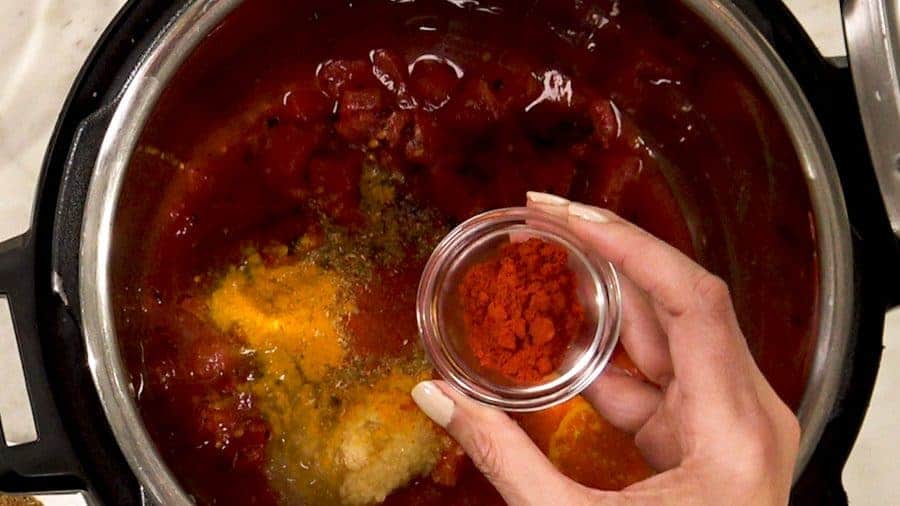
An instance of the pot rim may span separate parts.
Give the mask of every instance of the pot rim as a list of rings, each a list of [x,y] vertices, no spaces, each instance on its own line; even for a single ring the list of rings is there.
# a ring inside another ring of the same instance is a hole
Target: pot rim
[[[115,111],[104,135],[91,178],[82,227],[79,272],[81,314],[89,368],[106,417],[124,455],[145,492],[160,504],[188,504],[192,502],[160,455],[143,424],[118,346],[109,289],[109,264],[114,220],[120,191],[134,148],[164,88],[193,50],[242,0],[189,0],[162,29],[132,73],[116,101]],[[817,236],[819,275],[817,342],[798,414],[802,433],[795,480],[804,469],[823,432],[838,392],[853,315],[853,268],[849,220],[837,171],[821,127],[796,80],[769,42],[730,0],[681,0],[715,32],[748,67],[775,106],[788,131],[803,170],[814,211]]]

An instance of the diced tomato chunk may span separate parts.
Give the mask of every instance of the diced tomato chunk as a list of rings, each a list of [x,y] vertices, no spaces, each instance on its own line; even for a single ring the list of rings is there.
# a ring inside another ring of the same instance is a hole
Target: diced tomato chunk
[[[431,110],[436,110],[447,104],[459,81],[456,71],[446,62],[428,59],[416,62],[412,70],[410,79],[412,92],[424,108]]]
[[[344,91],[379,85],[373,74],[371,64],[363,60],[333,60],[322,64],[317,72],[319,88],[332,99],[338,99]]]
[[[348,90],[343,92],[339,104],[339,119],[335,126],[337,133],[349,141],[364,143],[374,138],[382,123],[381,111],[384,106],[384,98],[381,91],[375,87],[362,90]]]
[[[613,143],[621,134],[622,127],[621,116],[612,101],[605,99],[599,99],[590,104],[589,113],[594,129],[593,138],[602,146],[606,148],[610,147]]]
[[[378,49],[371,52],[372,67],[372,71],[374,75],[383,86],[390,92],[396,96],[397,102],[401,109],[409,109],[415,107],[415,100],[410,96],[407,83],[409,75],[405,61],[398,55],[392,52],[382,49]]]
[[[341,115],[350,114],[357,112],[369,112],[381,110],[384,105],[384,100],[381,91],[375,88],[358,90],[347,90],[342,93],[339,105],[339,111]]]

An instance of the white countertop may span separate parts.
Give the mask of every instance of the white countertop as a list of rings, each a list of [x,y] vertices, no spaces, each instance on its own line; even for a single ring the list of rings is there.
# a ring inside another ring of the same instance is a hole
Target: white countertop
[[[98,36],[124,0],[0,0],[0,155],[0,241],[21,233],[28,227],[41,160],[53,126],[72,81]],[[886,348],[870,410],[844,473],[844,482],[852,505],[900,504],[900,416],[900,344],[900,311],[889,314],[885,339]],[[787,4],[804,25],[826,56],[843,55],[844,51],[837,0],[787,0]],[[15,364],[16,345],[6,325],[9,313],[0,299],[0,401],[0,416],[6,426],[26,418],[28,412],[21,393],[12,387],[20,373]],[[68,496],[49,498],[48,504],[79,504],[79,499]]]

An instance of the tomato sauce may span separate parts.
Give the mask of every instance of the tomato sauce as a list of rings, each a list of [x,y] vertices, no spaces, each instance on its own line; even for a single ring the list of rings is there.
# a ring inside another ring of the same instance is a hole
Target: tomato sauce
[[[739,317],[757,362],[782,397],[796,408],[803,391],[815,328],[817,270],[811,209],[798,159],[782,122],[752,76],[706,26],[675,2],[599,0],[593,1],[305,1],[247,1],[201,44],[164,93],[134,154],[117,219],[113,274],[118,333],[142,414],[153,439],[185,489],[203,504],[276,504],[279,500],[264,471],[271,428],[252,393],[241,387],[260,373],[238,337],[214,329],[200,302],[226,266],[241,262],[244,249],[288,244],[319,229],[323,220],[354,231],[364,220],[360,166],[374,163],[397,175],[398,191],[435,218],[442,231],[483,210],[523,204],[527,190],[545,191],[614,210],[684,251],[730,282]],[[515,418],[566,474],[593,487],[619,489],[650,474],[630,439],[577,403]],[[427,251],[403,250],[404,266],[381,271],[358,293],[359,310],[346,321],[353,353],[371,362],[411,353],[418,346],[414,314],[416,284],[433,237],[424,232],[413,241]],[[466,458],[446,453],[430,476],[420,477],[387,498],[386,504],[498,504],[502,500]],[[580,422],[592,427],[585,433],[557,429]]]

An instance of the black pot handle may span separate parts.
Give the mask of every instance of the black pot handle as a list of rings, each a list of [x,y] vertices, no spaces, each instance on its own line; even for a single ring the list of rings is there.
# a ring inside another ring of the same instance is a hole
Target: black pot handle
[[[860,428],[870,397],[879,365],[882,346],[883,321],[886,307],[900,299],[900,282],[896,278],[900,257],[875,179],[855,97],[852,77],[845,60],[826,60],[818,51],[803,28],[780,0],[733,0],[764,34],[794,75],[814,110],[828,142],[838,169],[851,223],[855,267],[854,296],[856,320],[847,344],[848,353],[841,376],[842,380],[828,422],[816,448],[805,469],[794,485],[791,504],[841,506],[849,504],[842,482],[842,471]]]
[[[93,486],[78,458],[60,412],[63,406],[54,400],[54,390],[68,393],[70,389],[54,389],[46,367],[42,346],[62,346],[59,342],[42,341],[38,325],[38,293],[50,292],[51,286],[41,287],[37,283],[51,284],[49,279],[39,278],[36,269],[38,254],[34,233],[29,232],[0,244],[0,294],[8,300],[38,440],[15,446],[7,445],[0,428],[0,492],[56,492],[66,490],[92,490]],[[75,195],[84,195],[92,172],[84,168],[92,167],[114,108],[108,104],[89,115],[78,124],[66,158],[52,233],[56,243],[50,252],[41,252],[45,258],[50,257],[50,268],[60,285],[72,289],[77,287],[77,266],[83,200]],[[77,292],[62,295],[64,308],[71,314],[73,308],[78,307]],[[91,436],[82,433],[80,443],[90,444]]]
[[[900,117],[897,113],[899,106],[894,91],[898,84],[889,62],[896,57],[896,51],[900,51],[889,31],[898,29],[885,24],[886,2],[882,0],[847,0],[841,5],[847,44],[848,58],[851,63],[861,114],[873,163],[888,216],[895,235],[900,237],[900,135]]]
[[[891,306],[900,305],[900,278],[896,275],[900,262],[900,135],[900,117],[897,113],[900,107],[894,91],[898,85],[897,76],[892,74],[892,67],[889,63],[900,51],[895,39],[897,27],[884,21],[889,14],[886,0],[841,0],[841,10],[848,56],[860,117],[863,124],[872,164],[891,228],[895,237],[890,262],[886,267],[888,272],[895,272],[889,302]]]
[[[85,489],[83,471],[75,455],[58,412],[51,387],[44,366],[42,347],[37,325],[34,258],[34,245],[30,233],[0,243],[0,296],[7,299],[12,317],[14,332],[22,362],[28,394],[38,439],[32,442],[13,446],[8,446],[0,428],[0,492],[43,492]]]

